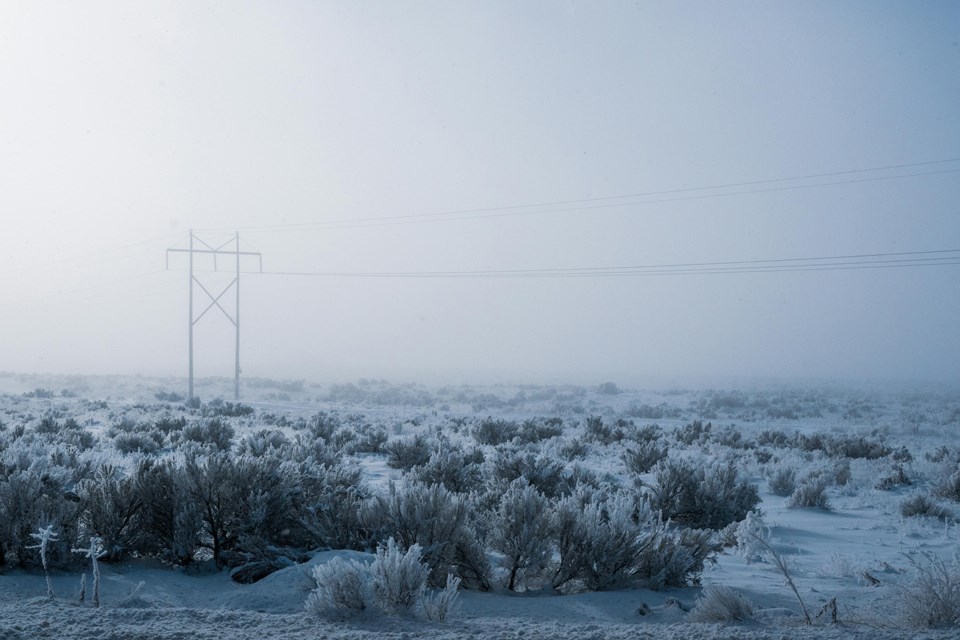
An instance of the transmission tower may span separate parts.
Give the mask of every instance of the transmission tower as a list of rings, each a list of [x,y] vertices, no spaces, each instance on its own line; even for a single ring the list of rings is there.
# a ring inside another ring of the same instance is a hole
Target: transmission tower
[[[234,237],[215,247],[199,238],[191,229],[189,235],[189,249],[168,248],[166,260],[169,269],[170,253],[189,253],[189,259],[189,328],[188,339],[189,383],[188,397],[192,400],[194,396],[194,327],[204,315],[214,307],[218,308],[235,327],[235,365],[234,400],[239,401],[240,357],[240,268],[241,256],[257,256],[259,264],[258,268],[262,273],[262,256],[259,252],[241,251],[239,234],[235,232]],[[218,256],[233,256],[235,260],[235,278],[215,297],[194,274],[194,258],[195,254],[213,257],[213,271],[219,271],[217,260]],[[198,316],[194,316],[194,284],[210,299],[209,304]],[[235,290],[236,307],[232,316],[219,301],[231,289]],[[235,244],[233,249],[225,248],[231,244]],[[203,248],[196,247],[195,243],[199,243]]]

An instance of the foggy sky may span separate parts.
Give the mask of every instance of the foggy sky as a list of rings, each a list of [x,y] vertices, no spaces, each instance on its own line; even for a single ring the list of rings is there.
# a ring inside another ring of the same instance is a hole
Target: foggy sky
[[[262,251],[265,271],[398,272],[569,268],[791,258],[960,248],[960,173],[609,207],[428,222],[269,230],[256,227],[425,214],[694,188],[960,157],[960,5],[950,2],[186,2],[21,2],[0,4],[0,335],[0,371],[186,374],[187,273],[163,270],[167,247],[185,247],[188,228],[217,245],[238,229],[245,249]],[[245,375],[327,380],[358,376],[594,381],[676,376],[874,377],[960,381],[960,265],[924,268],[601,278],[383,278],[244,276],[242,280],[242,364]],[[232,375],[233,326],[212,311],[197,326],[197,375]],[[901,170],[916,173],[960,168],[955,163]],[[204,282],[224,286],[230,275],[206,274]],[[170,266],[185,268],[185,256],[175,255]]]

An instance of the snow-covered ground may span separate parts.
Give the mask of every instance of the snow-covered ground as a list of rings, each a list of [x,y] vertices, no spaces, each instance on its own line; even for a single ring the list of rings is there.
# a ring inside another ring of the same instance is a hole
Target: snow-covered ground
[[[281,569],[252,584],[240,584],[202,562],[187,572],[144,557],[102,564],[101,608],[78,602],[81,566],[53,570],[53,600],[47,598],[43,570],[8,566],[0,576],[0,638],[577,638],[870,638],[960,638],[960,629],[926,630],[898,628],[904,589],[910,586],[924,555],[950,563],[960,549],[960,525],[956,518],[903,517],[900,504],[913,495],[929,496],[953,514],[960,513],[960,504],[935,496],[934,488],[957,470],[960,395],[953,389],[766,386],[740,389],[669,389],[645,391],[597,387],[519,386],[430,388],[366,380],[339,385],[255,380],[244,382],[243,401],[254,413],[229,419],[238,437],[263,429],[292,433],[291,423],[322,411],[387,431],[390,441],[442,434],[454,443],[467,444],[471,421],[488,417],[519,421],[537,416],[563,418],[564,435],[542,443],[544,450],[557,451],[564,443],[585,438],[587,417],[599,415],[608,426],[624,419],[637,429],[656,422],[666,437],[695,420],[712,421],[712,436],[684,445],[671,439],[671,455],[694,460],[735,459],[739,473],[758,487],[769,542],[783,560],[815,625],[804,625],[799,601],[769,556],[753,556],[728,545],[701,575],[702,586],[720,585],[736,589],[754,605],[753,621],[718,624],[691,623],[686,619],[703,592],[699,585],[658,591],[636,588],[559,595],[546,588],[511,593],[498,583],[493,592],[460,591],[457,613],[446,623],[427,622],[415,616],[364,615],[340,620],[323,619],[304,611],[304,602],[315,585],[310,570],[336,556],[370,557],[359,552],[315,551],[308,562]],[[110,448],[111,428],[121,420],[148,421],[180,409],[182,403],[159,400],[157,394],[183,393],[181,380],[132,377],[53,377],[0,374],[0,435],[34,427],[44,416],[72,417],[98,439],[97,447]],[[861,436],[899,453],[870,458],[825,457],[820,451],[770,445],[738,446],[720,434],[727,430],[753,442],[770,432]],[[830,510],[790,506],[788,498],[771,493],[766,479],[776,465],[793,467],[798,475],[846,476],[825,488]],[[634,443],[626,441],[589,442],[578,463],[613,484],[629,486],[632,479],[620,455]],[[382,488],[403,474],[385,463],[386,454],[356,452],[350,459],[363,467],[370,486]],[[210,380],[197,386],[202,399],[231,396],[231,380]],[[837,602],[837,623],[825,605]],[[883,478],[908,479],[883,485]]]

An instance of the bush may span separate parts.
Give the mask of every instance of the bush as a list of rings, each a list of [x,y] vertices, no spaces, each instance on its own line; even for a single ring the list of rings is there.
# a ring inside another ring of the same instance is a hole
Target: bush
[[[626,449],[623,454],[622,457],[628,471],[636,474],[643,474],[648,472],[659,462],[667,457],[669,452],[669,448],[666,444],[659,446],[656,440],[646,440],[638,443],[636,449]]]
[[[503,555],[503,566],[508,571],[507,588],[511,591],[524,590],[529,584],[539,579],[551,555],[549,516],[550,505],[548,500],[524,479],[520,478],[511,483],[501,498],[498,506],[491,519],[491,534],[489,543],[492,548]]]
[[[188,494],[187,482],[183,468],[170,460],[158,461],[146,459],[140,462],[134,474],[134,482],[138,499],[143,505],[139,520],[141,531],[138,541],[140,551],[145,555],[156,556],[163,560],[182,565],[190,564],[199,545],[200,516],[197,503],[192,500]]]
[[[583,488],[578,493],[563,499],[556,505],[553,518],[553,536],[558,549],[559,560],[552,579],[552,587],[567,592],[581,590],[602,590],[634,577],[641,571],[641,557],[645,549],[653,545],[663,526],[658,514],[652,512],[646,503],[637,504],[631,497],[623,494],[608,496]]]
[[[900,506],[900,512],[903,517],[925,517],[934,518],[946,521],[952,519],[952,513],[926,496],[918,494],[904,500]]]
[[[142,433],[122,433],[117,435],[114,439],[114,445],[119,452],[128,455],[133,453],[154,454],[158,452],[162,445],[163,436],[157,432],[158,439],[150,434]]]
[[[876,485],[876,489],[881,490],[888,491],[900,486],[908,486],[912,484],[901,466],[897,465],[894,471],[891,475],[883,477]]]
[[[459,576],[466,587],[485,591],[490,589],[489,569],[484,551],[479,542],[466,498],[448,491],[442,485],[427,485],[413,480],[401,490],[391,483],[388,495],[378,495],[365,504],[362,516],[365,527],[381,540],[393,537],[401,546],[408,547],[417,544],[423,549],[423,559],[431,568],[430,585],[435,588],[442,588],[449,573]]]
[[[671,587],[682,587],[690,584],[699,585],[699,580],[708,560],[712,560],[718,550],[716,545],[712,542],[713,532],[708,530],[694,529],[671,529],[664,527],[658,530],[652,539],[652,543],[644,547],[638,559],[637,575],[645,578],[647,589],[660,590]]]
[[[605,444],[609,444],[622,441],[626,436],[624,427],[629,425],[627,422],[620,420],[613,426],[605,424],[600,416],[589,416],[584,423],[585,429],[584,437],[586,441],[593,441]]]
[[[936,486],[935,491],[936,495],[956,502],[960,502],[960,471],[956,471]]]
[[[240,443],[237,450],[238,454],[256,456],[262,456],[282,451],[289,447],[291,443],[281,431],[263,429],[245,437]]]
[[[270,456],[253,457],[232,455],[226,452],[219,452],[204,456],[189,455],[184,465],[184,479],[188,496],[197,505],[203,525],[201,544],[210,550],[217,566],[236,566],[253,558],[263,559],[271,549],[282,547],[295,540],[292,535],[297,529],[295,502],[298,491],[294,478],[278,457]]]
[[[547,419],[537,418],[525,420],[520,426],[517,436],[521,444],[530,443],[535,443],[555,437],[562,436],[564,429],[562,418],[551,418]]]
[[[242,417],[252,415],[255,411],[253,407],[239,403],[225,402],[218,398],[205,407],[202,415],[230,417]]]
[[[476,489],[482,480],[482,471],[480,463],[484,460],[481,450],[477,449],[469,453],[462,452],[445,441],[441,441],[440,445],[431,455],[426,464],[415,467],[411,470],[414,477],[426,484],[441,484],[449,491],[460,493],[468,493]]]
[[[892,454],[893,450],[880,441],[868,439],[862,436],[827,438],[825,449],[828,455],[856,459],[866,459],[873,460]]]
[[[948,566],[941,560],[929,554],[923,554],[922,560],[910,557],[915,573],[910,584],[899,589],[900,619],[905,626],[913,628],[950,628],[960,625],[960,572],[957,565]]]
[[[78,493],[84,506],[82,518],[82,536],[85,540],[94,535],[101,540],[108,561],[117,561],[136,547],[136,542],[141,534],[139,518],[143,505],[137,490],[135,478],[123,475],[118,468],[107,464],[98,469],[93,478],[82,481],[78,487]]]
[[[393,468],[408,471],[414,467],[426,464],[430,459],[434,446],[425,436],[417,434],[412,440],[393,440],[382,448],[388,454],[387,465]]]
[[[444,589],[436,591],[432,594],[425,595],[421,601],[421,607],[424,617],[428,620],[435,622],[445,622],[449,617],[455,608],[459,593],[460,579],[452,575],[448,575],[446,584]]]
[[[789,496],[796,490],[796,473],[794,469],[786,466],[778,466],[767,473],[767,483],[769,491],[775,495],[784,497]]]
[[[789,507],[818,508],[829,511],[830,507],[827,491],[827,482],[821,478],[810,478],[799,484],[789,499]]]
[[[741,557],[749,564],[755,562],[763,562],[767,556],[769,543],[769,530],[761,515],[758,511],[751,511],[744,520],[737,525],[734,533],[736,549],[736,554]]]
[[[706,623],[739,622],[751,620],[753,616],[753,606],[742,594],[726,586],[712,585],[705,588],[702,596],[697,602],[687,619],[691,622]]]
[[[479,444],[495,446],[508,442],[520,434],[520,430],[518,426],[515,422],[503,420],[495,420],[489,417],[476,424],[471,430],[471,434]]]
[[[529,451],[525,452],[511,449],[502,450],[489,462],[488,466],[491,482],[497,485],[506,485],[519,478],[523,478],[548,498],[553,498],[566,492],[569,488],[565,482],[565,463],[545,455],[537,455]],[[499,490],[505,490],[504,486]]]
[[[60,539],[47,547],[47,554],[49,565],[69,564],[71,544],[77,535],[77,522],[81,508],[78,502],[66,499],[67,488],[74,482],[74,476],[68,468],[38,463],[27,468],[10,470],[4,478],[0,479],[0,567],[9,559],[21,567],[37,566],[41,558],[31,536],[42,527],[51,526]]]
[[[762,430],[756,437],[757,445],[784,448],[790,446],[791,442],[790,436],[788,436],[783,430]]]
[[[369,568],[371,579],[371,590],[374,603],[385,612],[403,614],[411,613],[420,600],[424,593],[427,579],[430,573],[430,567],[421,560],[421,546],[414,544],[405,551],[398,547],[394,539],[390,538],[385,545],[380,545],[377,551],[376,558]]]
[[[674,437],[677,442],[682,445],[691,446],[695,444],[705,444],[709,441],[712,424],[710,423],[703,424],[701,420],[696,420],[682,427],[678,427],[674,432]]]
[[[603,395],[617,395],[621,392],[617,385],[613,382],[608,381],[601,384],[597,387],[597,393]]]
[[[756,487],[744,480],[739,479],[736,468],[732,462],[694,465],[693,463],[677,459],[667,459],[657,464],[653,472],[655,479],[653,484],[644,484],[648,489],[652,508],[661,511],[664,518],[691,528],[720,530],[733,522],[741,521],[761,501]]]
[[[345,560],[341,557],[335,557],[327,563],[315,566],[312,575],[318,587],[308,597],[305,605],[308,612],[325,617],[359,613],[367,610],[369,597],[367,593],[369,568],[356,560]]]
[[[209,445],[221,451],[226,451],[230,449],[236,432],[230,424],[219,419],[215,418],[201,423],[194,423],[183,428],[179,433],[181,442],[194,442],[204,445]]]
[[[364,482],[362,469],[357,466],[348,466],[341,464],[325,465],[311,459],[298,464],[293,471],[296,477],[293,485],[299,488],[296,505],[298,523],[307,537],[306,544],[320,548],[360,550],[370,545],[370,536],[361,519],[361,506],[371,495]]]

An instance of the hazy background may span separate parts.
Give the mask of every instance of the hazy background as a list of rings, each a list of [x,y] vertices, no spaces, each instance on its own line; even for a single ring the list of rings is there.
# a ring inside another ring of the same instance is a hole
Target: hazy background
[[[187,273],[163,270],[166,247],[185,247],[188,228],[218,245],[238,229],[244,249],[262,251],[265,271],[398,272],[568,268],[790,258],[960,248],[960,175],[958,162],[821,179],[819,183],[869,177],[872,181],[729,195],[731,189],[622,200],[594,200],[578,210],[508,215],[530,209],[501,209],[463,219],[403,218],[404,224],[322,224],[664,191],[959,158],[960,148],[960,4],[953,2],[135,2],[28,2],[0,4],[0,371],[186,374]],[[630,382],[656,376],[876,377],[960,381],[960,265],[917,268],[590,278],[382,278],[252,275],[241,280],[244,374],[329,380],[363,375],[448,380],[490,379]],[[211,311],[197,326],[197,375],[233,375],[233,331],[227,320]],[[746,191],[818,183],[808,180],[741,188]],[[873,181],[875,177],[936,171],[936,175]],[[187,256],[176,254],[170,265],[182,270]],[[212,287],[230,280],[207,274]]]

